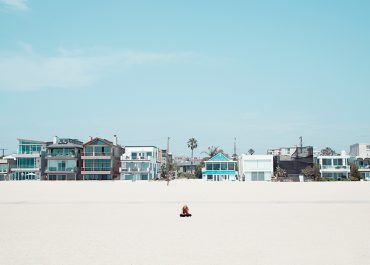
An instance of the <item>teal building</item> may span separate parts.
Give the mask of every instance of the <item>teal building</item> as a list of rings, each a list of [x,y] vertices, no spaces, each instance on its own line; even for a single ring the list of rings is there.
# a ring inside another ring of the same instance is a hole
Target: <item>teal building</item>
[[[16,160],[15,166],[11,170],[11,180],[40,180],[43,178],[46,165],[45,155],[46,155],[46,146],[52,143],[47,142],[32,140],[22,139],[18,139],[18,147],[17,154],[14,156]]]
[[[204,180],[211,181],[233,181],[237,180],[237,172],[236,168],[237,162],[229,158],[223,154],[219,153],[207,161],[205,161],[205,166],[202,170],[202,177]]]

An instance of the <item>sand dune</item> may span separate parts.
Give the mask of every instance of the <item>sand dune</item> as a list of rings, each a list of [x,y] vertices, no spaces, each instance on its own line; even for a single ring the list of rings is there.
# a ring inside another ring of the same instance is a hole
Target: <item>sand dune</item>
[[[215,183],[199,181],[172,181],[168,187],[165,182],[6,182],[0,183],[0,264],[35,264],[39,265],[100,264],[157,265],[192,264],[225,264],[298,265],[303,264],[370,265],[370,182],[304,183]],[[193,218],[178,218],[183,203],[188,204]]]

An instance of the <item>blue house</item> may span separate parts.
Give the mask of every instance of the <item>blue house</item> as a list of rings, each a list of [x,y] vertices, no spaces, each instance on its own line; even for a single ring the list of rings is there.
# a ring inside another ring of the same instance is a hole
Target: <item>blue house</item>
[[[219,153],[207,161],[205,161],[205,166],[202,170],[202,176],[203,180],[214,181],[234,181],[237,179],[236,162],[221,153]]]

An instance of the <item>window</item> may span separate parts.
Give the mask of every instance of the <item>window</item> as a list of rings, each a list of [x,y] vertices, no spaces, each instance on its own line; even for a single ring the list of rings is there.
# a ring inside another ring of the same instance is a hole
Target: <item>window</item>
[[[131,153],[132,160],[133,158],[134,160],[137,159],[137,154],[138,153],[135,152]]]
[[[341,159],[333,159],[333,165],[336,166],[342,166],[343,164],[343,160]]]
[[[226,163],[221,163],[221,170],[227,170],[227,163],[225,162]]]
[[[258,172],[252,172],[251,180],[253,181],[257,181],[258,179]]]
[[[228,170],[235,170],[235,163],[231,162],[229,162],[228,165]]]
[[[331,166],[332,165],[331,160],[332,159],[322,159],[322,165],[327,166]]]
[[[264,181],[265,180],[264,176],[264,172],[258,172],[258,181]]]
[[[207,180],[213,180],[213,175],[207,175]]]
[[[214,163],[213,166],[213,170],[220,170],[220,163]]]
[[[206,170],[213,170],[212,163],[206,163]]]

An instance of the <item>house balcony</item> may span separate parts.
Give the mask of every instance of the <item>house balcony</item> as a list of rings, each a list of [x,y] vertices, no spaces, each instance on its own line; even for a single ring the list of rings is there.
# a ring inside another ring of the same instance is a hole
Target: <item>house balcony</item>
[[[110,152],[101,153],[95,152],[85,152],[81,154],[81,158],[84,159],[110,159],[112,155],[112,153]]]
[[[81,174],[111,174],[111,168],[82,168],[81,170]]]
[[[17,158],[37,158],[41,157],[41,154],[36,152],[29,152],[31,153],[15,154],[14,157]]]
[[[55,160],[62,159],[77,159],[77,155],[75,154],[47,154],[46,159],[57,159]]]
[[[36,172],[41,171],[41,168],[37,167],[38,168],[32,167],[33,168],[21,167],[15,167],[11,168],[11,171],[14,172]]]
[[[132,168],[131,168],[120,168],[119,171],[119,173],[126,174],[139,174],[143,173],[143,174],[151,172],[151,170],[149,169]]]
[[[343,171],[350,170],[350,166],[346,166],[340,165],[336,166],[328,165],[321,165],[321,169],[323,170],[327,170],[334,171],[332,170]]]
[[[46,169],[45,173],[50,173],[48,174],[54,173],[58,173],[73,174],[78,172],[78,168],[77,167],[69,168],[62,168],[50,167]]]

